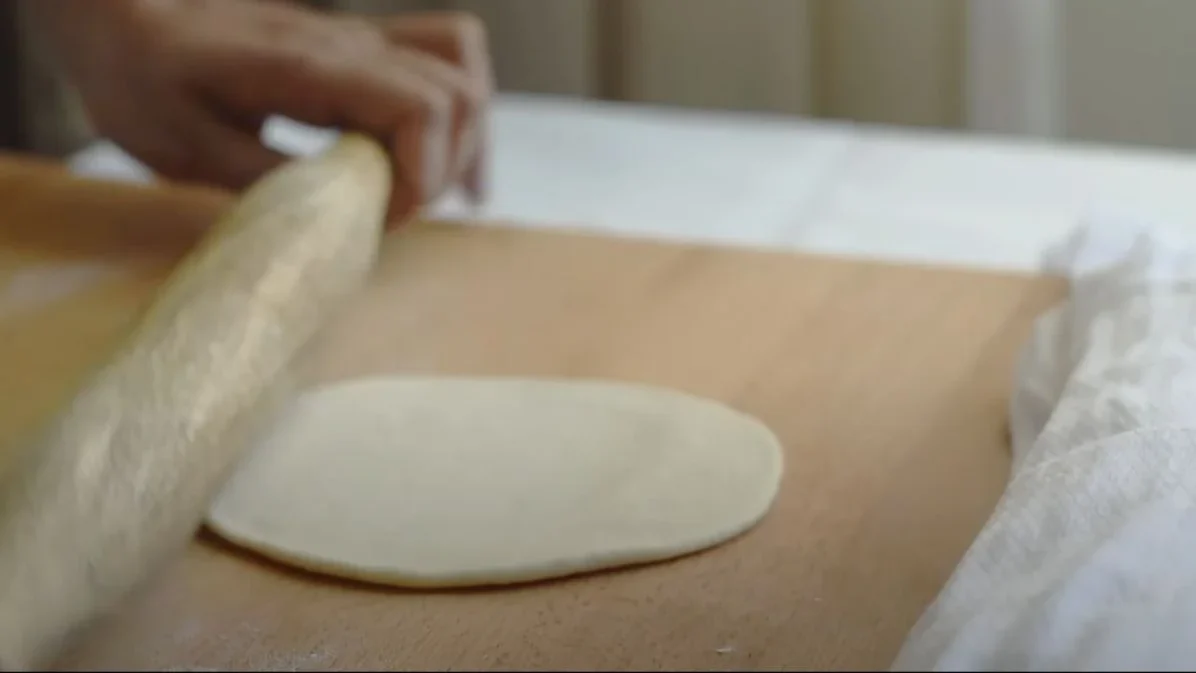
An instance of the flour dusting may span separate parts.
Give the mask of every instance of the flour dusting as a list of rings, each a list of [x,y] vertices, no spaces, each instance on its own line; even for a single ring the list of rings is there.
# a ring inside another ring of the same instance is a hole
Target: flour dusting
[[[315,648],[305,653],[283,654],[275,654],[268,656],[265,666],[258,670],[279,671],[300,671],[317,670],[325,668],[331,663],[332,656],[323,649]]]
[[[316,647],[291,653],[263,652],[269,646],[244,648],[247,643],[257,643],[263,641],[263,629],[259,626],[245,621],[232,630],[223,626],[211,628],[202,620],[192,619],[183,623],[173,635],[174,645],[183,650],[197,648],[198,641],[217,644],[224,654],[221,659],[237,658],[244,663],[234,668],[216,668],[199,665],[176,665],[163,669],[169,671],[217,671],[242,670],[293,672],[323,670],[329,668],[334,662],[334,656],[324,648]]]
[[[6,287],[0,288],[0,317],[8,317],[24,309],[36,307],[56,300],[65,298],[124,272],[123,268],[115,264],[100,262],[75,262],[71,263],[42,265],[22,270],[12,277]]]

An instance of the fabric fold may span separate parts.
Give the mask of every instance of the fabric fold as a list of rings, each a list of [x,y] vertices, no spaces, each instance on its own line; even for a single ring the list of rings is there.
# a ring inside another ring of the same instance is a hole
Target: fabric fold
[[[1102,670],[1132,668],[1189,669],[1196,664],[1196,439],[1196,246],[1149,224],[1104,219],[1089,223],[1045,256],[1044,269],[1070,278],[1070,298],[1040,317],[1019,362],[1010,407],[1013,460],[1010,482],[997,508],[934,603],[916,625],[894,665],[894,670]]]

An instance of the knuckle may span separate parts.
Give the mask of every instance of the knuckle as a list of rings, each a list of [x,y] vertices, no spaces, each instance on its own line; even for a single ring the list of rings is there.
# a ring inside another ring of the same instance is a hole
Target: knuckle
[[[468,74],[470,81],[464,96],[470,104],[481,105],[491,97],[494,87],[493,76],[490,60],[487,29],[484,21],[475,14],[462,11],[454,11],[449,23],[459,61]]]
[[[488,69],[469,77],[465,85],[460,88],[460,94],[464,101],[473,106],[480,107],[486,105],[494,93],[494,83]]]
[[[484,107],[487,103],[490,96],[488,89],[480,83],[472,83],[455,88],[452,92],[450,96],[452,104],[468,112],[474,111]]]
[[[292,68],[300,75],[307,75],[321,72],[326,69],[332,64],[337,62],[336,53],[318,49],[293,49],[288,61],[279,61],[280,68],[279,77],[284,77],[288,74],[286,70]]]
[[[441,122],[452,118],[455,103],[453,95],[442,90],[434,89],[426,92],[421,100],[423,114],[429,122]]]
[[[376,23],[359,17],[348,17],[340,20],[339,30],[331,31],[327,37],[329,44],[325,47],[338,53],[357,55],[384,50],[388,45],[386,37]]]
[[[466,11],[456,10],[448,13],[446,20],[455,39],[465,52],[486,48],[488,43],[488,32],[484,22],[478,15]]]
[[[308,34],[294,35],[285,51],[292,65],[304,72],[316,72],[341,67],[367,59],[385,48],[386,42],[376,27],[360,19],[346,18],[327,25],[324,30]]]
[[[454,93],[441,87],[428,84],[422,84],[414,89],[411,103],[418,115],[426,117],[434,117],[452,111],[454,104]]]
[[[277,42],[274,49],[262,52],[262,57],[258,63],[258,74],[266,81],[284,81],[293,76],[305,76],[325,70],[336,57],[336,51],[326,48],[325,44],[315,44],[301,36],[293,35]]]

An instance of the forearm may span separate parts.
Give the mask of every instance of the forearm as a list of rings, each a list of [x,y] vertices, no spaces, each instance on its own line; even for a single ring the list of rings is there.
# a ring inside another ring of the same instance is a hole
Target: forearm
[[[0,494],[0,669],[23,670],[47,663],[65,637],[107,610],[192,536],[206,507],[255,431],[268,425],[274,411],[287,399],[289,370],[297,353],[340,304],[363,283],[374,259],[391,177],[385,153],[371,142],[349,138],[326,155],[289,165],[257,184],[172,277],[121,351],[89,381],[32,445]]]

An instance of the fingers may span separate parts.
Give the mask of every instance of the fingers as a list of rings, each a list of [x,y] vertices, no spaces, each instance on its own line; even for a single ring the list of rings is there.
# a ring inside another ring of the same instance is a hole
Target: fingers
[[[413,216],[419,208],[440,196],[464,171],[455,157],[462,148],[459,139],[478,109],[468,80],[459,69],[429,54],[389,42],[375,25],[355,20],[332,20],[320,15],[286,43],[256,53],[254,67],[261,72],[274,73],[252,92],[252,109],[281,114],[305,123],[349,129],[374,135],[392,148],[396,177],[392,213],[397,219]]]
[[[465,76],[456,78],[455,91],[465,87],[464,95],[459,94],[459,110],[455,158],[463,171],[462,182],[467,194],[476,202],[481,203],[486,197],[489,141],[488,124],[488,107],[494,84],[488,41],[484,24],[474,15],[459,11],[409,15],[380,22],[382,29],[390,41],[422,51],[456,67]]]
[[[488,117],[483,116],[478,122],[474,129],[474,143],[475,151],[472,161],[468,163],[462,182],[466,194],[475,206],[485,203],[489,196],[489,180],[490,136],[488,126]]]
[[[145,118],[134,109],[122,116],[119,124],[98,124],[98,130],[108,136],[124,139],[121,144],[132,156],[152,167],[157,174],[169,180],[196,182],[237,190],[243,189],[263,174],[280,164],[286,157],[262,145],[258,138],[257,126],[242,126],[217,118],[204,107],[182,99],[174,99],[172,103],[160,105],[153,116]]]
[[[437,89],[450,99],[452,124],[447,169],[448,186],[460,182],[470,167],[476,164],[480,139],[479,129],[483,128],[485,117],[486,96],[482,89],[462,70],[441,59],[405,45],[398,45],[393,48],[401,55],[407,66],[427,84]]]
[[[486,105],[490,90],[490,68],[481,24],[460,14],[405,17],[383,23],[317,13],[286,4],[238,3],[239,33],[217,35],[216,26],[231,23],[214,21],[182,52],[180,69],[203,112],[186,118],[199,132],[179,130],[193,134],[197,165],[219,164],[218,177],[223,184],[243,184],[280,160],[275,153],[261,146],[249,128],[216,112],[221,109],[258,119],[276,113],[306,123],[369,133],[392,148],[396,179],[391,212],[395,219],[406,219],[458,182],[466,181],[480,195],[480,148],[484,146]],[[214,3],[204,12],[229,11],[232,5]],[[269,32],[275,39],[262,39]]]
[[[389,139],[396,163],[395,184],[388,222],[396,224],[417,214],[419,208],[435,200],[446,190],[450,182],[453,141],[454,104],[451,95],[427,79],[396,69],[391,72],[394,81],[371,83],[376,85],[375,94],[383,102],[379,110],[393,110],[394,117],[382,117],[376,130],[384,135],[388,129],[394,129]]]
[[[243,189],[286,160],[285,156],[267,147],[259,141],[261,122],[241,120],[224,115],[181,91],[173,94],[160,100],[153,119],[142,119],[142,129],[158,128],[158,134],[168,141],[156,143],[160,151],[154,164],[156,172],[169,179],[203,183],[235,190]]]
[[[418,208],[436,199],[446,190],[452,179],[453,165],[455,102],[453,93],[425,74],[419,63],[423,56],[415,53],[389,49],[374,55],[367,63],[352,61],[328,63],[311,72],[310,91],[323,91],[336,97],[336,126],[367,132],[381,139],[390,146],[395,162],[395,186],[392,213],[395,218],[406,218],[415,214]],[[320,123],[300,116],[299,120]]]
[[[175,124],[181,131],[179,137],[186,146],[190,165],[181,168],[186,179],[206,182],[235,190],[242,190],[286,160],[286,156],[264,145],[260,140],[260,124],[240,125],[219,117],[209,107],[197,105],[179,105]]]

